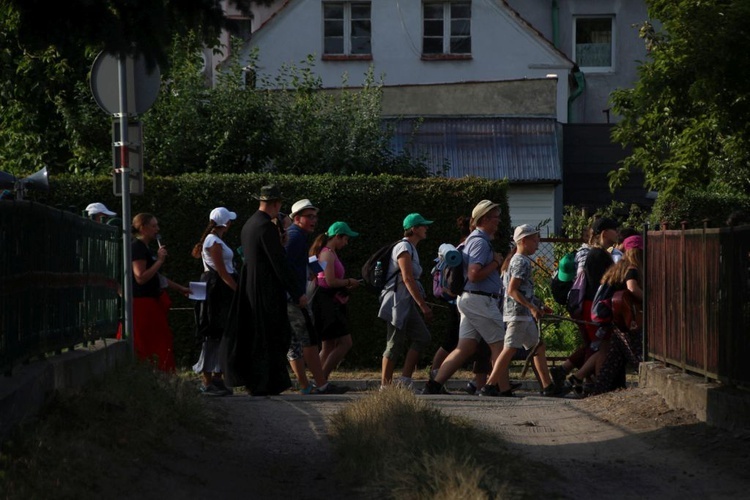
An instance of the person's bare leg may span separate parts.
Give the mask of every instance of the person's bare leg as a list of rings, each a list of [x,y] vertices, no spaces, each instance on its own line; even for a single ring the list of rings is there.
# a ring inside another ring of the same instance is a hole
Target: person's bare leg
[[[327,383],[327,376],[324,375],[324,371],[320,359],[317,345],[303,347],[303,359],[311,373],[318,387],[321,387]]]
[[[540,383],[543,389],[547,388],[552,382],[552,380],[547,362],[546,353],[546,346],[543,344],[537,348],[536,354],[533,359],[533,360]]]
[[[408,378],[412,378],[414,372],[419,358],[419,352],[415,350],[410,348],[407,352],[402,372],[402,376]]]
[[[511,347],[505,346],[493,365],[493,369],[487,381],[487,384],[497,385],[501,392],[511,390],[509,378],[509,367],[517,349]]]
[[[339,365],[351,348],[353,343],[352,340],[351,335],[346,335],[334,340],[324,341],[324,343],[332,343],[334,347],[329,349],[329,354],[323,365],[323,372],[325,377],[328,378],[333,370]]]
[[[305,362],[303,358],[292,360],[289,361],[291,367],[294,374],[297,379],[300,389],[306,389],[309,385],[309,380],[308,380],[305,368]]]
[[[475,353],[478,345],[476,340],[467,338],[463,338],[458,341],[457,347],[446,357],[434,379],[438,384],[445,384],[450,378],[466,361],[469,357]]]
[[[381,386],[386,386],[392,383],[393,374],[395,365],[395,362],[390,358],[383,357],[382,359],[381,382]]]

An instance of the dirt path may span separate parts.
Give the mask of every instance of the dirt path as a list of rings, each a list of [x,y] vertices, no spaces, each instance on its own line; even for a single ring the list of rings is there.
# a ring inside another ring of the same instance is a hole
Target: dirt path
[[[549,466],[540,469],[540,480],[551,497],[576,499],[593,498],[743,498],[750,492],[750,474],[746,473],[750,455],[750,435],[708,428],[686,412],[669,410],[657,393],[640,388],[582,400],[541,398],[530,393],[526,397],[487,399],[470,396],[423,396],[450,414],[460,415],[500,434],[525,457]],[[326,433],[327,418],[362,393],[352,393],[342,396],[309,396],[289,395],[267,398],[253,398],[238,395],[208,401],[219,413],[225,424],[225,438],[197,440],[194,436],[175,436],[176,450],[139,464],[131,474],[126,493],[118,498],[326,499],[353,498],[357,495],[336,482],[332,469],[333,457]]]

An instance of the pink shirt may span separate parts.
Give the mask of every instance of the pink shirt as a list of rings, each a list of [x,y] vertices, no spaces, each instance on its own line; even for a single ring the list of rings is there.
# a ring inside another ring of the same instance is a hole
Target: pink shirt
[[[343,265],[336,254],[327,247],[322,247],[321,252],[327,251],[332,253],[334,257],[334,276],[339,279],[343,279],[345,273],[345,269]],[[320,272],[317,276],[317,281],[318,285],[325,288],[330,288],[326,281],[324,272]]]

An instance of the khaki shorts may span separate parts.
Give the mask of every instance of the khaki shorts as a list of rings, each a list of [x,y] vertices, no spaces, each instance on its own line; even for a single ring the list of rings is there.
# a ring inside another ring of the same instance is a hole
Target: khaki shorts
[[[510,321],[507,324],[504,346],[518,349],[519,348],[524,347],[528,349],[532,348],[539,340],[539,332],[535,321]]]
[[[457,306],[460,313],[459,339],[473,339],[477,341],[484,340],[488,345],[503,341],[505,330],[502,315],[498,307],[498,300],[491,297],[464,292],[457,300]]]

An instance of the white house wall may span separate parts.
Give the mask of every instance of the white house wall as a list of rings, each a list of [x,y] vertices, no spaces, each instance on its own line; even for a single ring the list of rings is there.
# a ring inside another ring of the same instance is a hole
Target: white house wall
[[[383,76],[385,85],[436,84],[464,82],[539,79],[558,74],[556,111],[558,121],[567,122],[568,74],[571,63],[532,29],[520,22],[502,6],[502,2],[491,0],[472,0],[471,38],[472,48],[471,59],[427,61],[421,60],[422,30],[422,1],[376,0],[371,3],[372,40],[372,61],[324,61],[320,59],[323,40],[322,2],[317,0],[292,0],[256,33],[249,45],[259,48],[258,75],[275,76],[284,63],[297,65],[309,54],[316,54],[316,73],[322,78],[323,86],[328,88],[341,87],[344,75],[348,75],[348,86],[360,86],[363,82],[365,74],[372,63],[376,76]]]
[[[647,54],[644,41],[639,38],[639,25],[649,19],[646,0],[557,0],[559,11],[558,19],[559,49],[573,60],[573,47],[574,19],[578,16],[612,16],[614,20],[614,67],[608,71],[584,71],[586,83],[584,93],[573,102],[569,123],[606,123],[608,118],[609,100],[612,91],[621,88],[633,88],[638,77],[637,69],[641,61],[645,61]],[[517,11],[549,40],[553,41],[552,12],[552,0],[507,0],[509,5]],[[610,111],[609,120],[613,123],[621,119]]]
[[[536,227],[544,220],[550,221],[541,228],[541,233],[544,238],[561,226],[560,212],[562,207],[556,207],[556,200],[562,198],[555,195],[559,185],[547,184],[510,184],[508,188],[508,201],[512,227],[524,224],[530,224]]]

